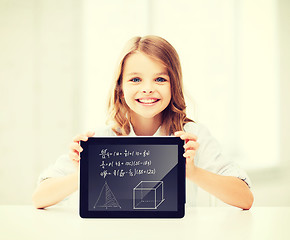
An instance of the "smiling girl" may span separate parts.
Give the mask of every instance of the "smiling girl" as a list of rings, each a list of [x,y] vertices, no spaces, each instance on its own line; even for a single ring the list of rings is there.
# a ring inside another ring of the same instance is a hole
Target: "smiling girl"
[[[33,201],[36,208],[44,208],[55,204],[61,201],[77,190],[78,186],[78,170],[80,158],[80,153],[83,149],[79,145],[79,141],[87,141],[89,136],[162,136],[174,135],[184,140],[184,156],[186,160],[186,175],[187,181],[191,182],[187,191],[187,199],[194,199],[186,202],[193,206],[198,186],[228,204],[244,209],[250,209],[253,203],[253,196],[250,190],[250,182],[246,173],[235,164],[224,159],[217,142],[204,126],[186,117],[186,105],[184,100],[181,67],[177,52],[167,41],[160,37],[154,36],[145,37],[135,37],[128,41],[118,66],[113,84],[113,89],[108,104],[110,126],[102,129],[96,133],[90,132],[76,136],[71,145],[69,154],[60,157],[55,164],[43,172],[40,177],[40,182],[33,196]]]

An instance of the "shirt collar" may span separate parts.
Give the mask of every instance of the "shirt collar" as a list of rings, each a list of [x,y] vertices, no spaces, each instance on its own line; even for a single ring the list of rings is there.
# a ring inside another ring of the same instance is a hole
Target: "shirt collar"
[[[135,132],[134,131],[132,124],[131,126],[131,121],[130,124],[130,132],[128,136],[136,136]],[[161,126],[159,126],[159,127],[155,133],[154,132],[153,136],[161,136]]]

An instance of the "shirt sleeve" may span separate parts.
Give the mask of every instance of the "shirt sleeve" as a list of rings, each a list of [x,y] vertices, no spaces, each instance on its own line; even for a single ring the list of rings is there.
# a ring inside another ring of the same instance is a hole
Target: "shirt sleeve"
[[[206,127],[201,124],[194,123],[186,124],[184,129],[186,132],[190,132],[196,135],[198,139],[199,144],[200,144],[199,148],[196,153],[195,160],[195,164],[199,167],[206,170],[220,175],[237,177],[244,181],[250,188],[252,184],[248,176],[244,170],[240,168],[238,164],[232,161],[226,159],[222,154],[221,148],[218,142],[210,133]]]
[[[72,173],[76,171],[76,169],[73,163],[70,159],[68,155],[61,155],[55,162],[55,163],[51,165],[41,173],[38,179],[38,183],[40,183],[44,180],[48,178],[51,178],[64,176]]]
[[[70,159],[67,153],[59,157],[55,162],[55,163],[51,165],[41,173],[38,179],[38,184],[42,182],[44,180],[48,178],[51,178],[64,176],[72,173],[76,171],[75,167],[73,163]],[[100,127],[96,129],[95,130],[95,135],[93,136],[115,136],[115,134],[108,125],[105,127]]]

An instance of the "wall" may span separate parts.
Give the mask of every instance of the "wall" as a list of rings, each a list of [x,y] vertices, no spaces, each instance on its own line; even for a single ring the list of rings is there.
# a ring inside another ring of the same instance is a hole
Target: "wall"
[[[80,1],[60,0],[30,0],[20,1],[14,0],[6,1],[0,0],[0,27],[1,31],[0,46],[0,92],[1,121],[0,125],[1,145],[0,172],[0,204],[8,204],[31,203],[31,196],[39,173],[49,164],[54,162],[58,155],[68,151],[68,144],[71,138],[77,133],[79,100],[78,89],[81,70],[79,66],[81,53],[80,42]]]
[[[139,6],[134,0],[124,0],[124,4],[140,10],[135,12],[128,8],[122,8],[122,3],[118,3],[117,7],[109,2],[85,0],[57,0],[27,0],[23,1],[11,0],[0,0],[0,27],[1,31],[0,46],[0,107],[1,111],[0,124],[0,147],[1,151],[0,166],[0,204],[29,204],[37,177],[42,170],[55,161],[59,155],[68,151],[68,146],[73,136],[94,125],[99,118],[105,119],[93,106],[90,102],[96,101],[96,95],[102,95],[105,99],[108,86],[107,82],[112,78],[110,74],[105,80],[101,77],[112,71],[110,66],[115,64],[115,53],[131,35],[144,35],[155,29],[146,24],[154,24],[154,19],[148,19],[146,13],[155,5],[150,1],[149,9],[144,0]],[[290,150],[289,146],[290,138],[290,93],[290,50],[289,46],[290,38],[289,28],[290,20],[290,2],[286,0],[269,1],[277,5],[277,13],[279,53],[279,92],[280,100],[279,118],[280,128],[279,135],[280,158],[281,166],[276,169],[267,169],[263,172],[248,171],[253,182],[256,198],[255,202],[256,206],[290,206],[290,192],[288,172],[290,168]],[[121,20],[112,18],[116,11],[129,18]],[[115,25],[107,39],[103,33],[107,30],[106,25]],[[114,50],[105,57],[101,59],[98,55],[101,51],[105,52],[109,49]],[[265,147],[265,151],[271,151],[271,138]],[[119,29],[123,26],[127,26],[130,31],[124,32]],[[102,88],[91,88],[100,83],[104,84]],[[227,15],[231,20],[230,9],[226,8]],[[138,13],[142,10],[146,9],[142,16]],[[266,128],[263,137],[268,135]],[[100,107],[104,109],[103,99]],[[225,0],[218,4],[226,4]],[[186,56],[188,51],[182,50]],[[100,8],[97,12],[93,9]],[[186,16],[191,16],[188,11]],[[120,38],[114,38],[115,34]]]
[[[284,166],[290,167],[290,150],[289,146],[290,142],[290,116],[289,112],[290,106],[290,67],[290,49],[289,45],[290,41],[290,33],[289,29],[290,21],[290,1],[286,0],[279,0],[278,2],[279,10],[278,14],[279,18],[279,34],[280,56],[280,117],[280,121],[281,143],[281,161]]]

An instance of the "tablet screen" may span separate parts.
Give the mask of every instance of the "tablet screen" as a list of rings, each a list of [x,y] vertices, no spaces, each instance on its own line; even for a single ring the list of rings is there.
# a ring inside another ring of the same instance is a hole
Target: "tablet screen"
[[[180,144],[184,145],[179,138],[170,137],[166,138],[158,138],[161,140],[156,142],[157,138],[151,137],[144,138],[120,137],[117,142],[115,138],[91,138],[86,142],[81,143],[84,150],[81,156],[81,188],[85,181],[87,191],[81,191],[81,202],[86,201],[85,208],[90,216],[110,217],[130,217],[149,216],[154,213],[152,216],[166,216],[158,213],[177,213],[180,209],[180,205],[184,204],[184,181],[180,181],[184,176],[184,167],[181,167],[180,160]]]

